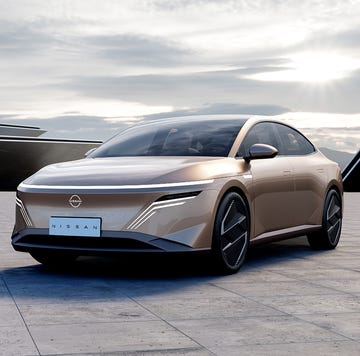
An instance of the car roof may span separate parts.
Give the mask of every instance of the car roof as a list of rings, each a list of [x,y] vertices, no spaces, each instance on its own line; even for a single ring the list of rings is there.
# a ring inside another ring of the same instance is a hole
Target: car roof
[[[145,119],[137,123],[137,125],[143,125],[170,121],[174,120],[175,121],[197,121],[220,120],[237,120],[235,119],[244,120],[250,123],[254,123],[260,121],[280,121],[274,116],[255,115],[235,114],[207,114],[205,115],[197,115],[175,116],[170,116],[162,118],[156,119]]]

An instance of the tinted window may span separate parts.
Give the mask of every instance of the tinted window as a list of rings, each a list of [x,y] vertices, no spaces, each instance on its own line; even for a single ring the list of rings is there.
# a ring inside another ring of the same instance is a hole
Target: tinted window
[[[272,146],[278,149],[279,147],[279,141],[274,130],[274,124],[269,122],[260,123],[256,124],[253,128],[251,128],[241,144],[239,151],[239,156],[246,156],[249,154],[249,150],[251,146],[258,143],[267,144]]]
[[[280,149],[279,150],[279,154],[286,155],[306,155],[311,153],[315,151],[314,146],[301,134],[297,131],[285,125],[279,124],[274,124],[279,136],[281,143]]]
[[[94,153],[89,155],[89,157],[110,157],[133,156],[227,156],[241,128],[245,122],[245,119],[207,120],[201,120],[193,121],[181,119],[169,119],[136,126],[133,127],[121,133],[98,148]]]

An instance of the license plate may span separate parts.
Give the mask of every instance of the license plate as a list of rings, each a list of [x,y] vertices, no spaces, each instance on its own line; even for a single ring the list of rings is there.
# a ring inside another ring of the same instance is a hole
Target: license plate
[[[64,217],[51,217],[49,223],[49,235],[72,236],[96,237],[100,237],[101,229],[101,218],[86,218]]]

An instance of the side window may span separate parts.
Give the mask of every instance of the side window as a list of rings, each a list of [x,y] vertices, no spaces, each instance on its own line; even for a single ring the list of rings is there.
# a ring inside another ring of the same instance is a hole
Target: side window
[[[270,122],[260,123],[256,124],[250,129],[240,146],[239,151],[239,156],[244,156],[249,154],[249,150],[251,146],[257,143],[267,144],[279,149],[279,142],[274,129],[274,124]]]
[[[285,125],[279,124],[274,124],[279,135],[281,142],[281,148],[279,153],[283,155],[306,155],[311,153],[315,151],[314,146],[301,134],[297,131]]]

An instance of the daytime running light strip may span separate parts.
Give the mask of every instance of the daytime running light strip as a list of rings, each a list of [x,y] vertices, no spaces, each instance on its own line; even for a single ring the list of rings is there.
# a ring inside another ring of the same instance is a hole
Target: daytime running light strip
[[[28,227],[30,227],[32,226],[32,222],[22,202],[19,198],[16,198],[16,204],[19,208],[24,220]]]
[[[209,184],[214,182],[213,178],[208,180],[192,181],[187,182],[167,183],[135,185],[108,185],[102,186],[104,185],[92,186],[69,186],[47,185],[41,185],[21,183],[18,188],[26,188],[45,189],[64,190],[75,189],[82,190],[80,189],[87,190],[94,190],[101,189],[105,190],[118,189],[129,189],[133,190],[138,189],[166,188],[179,187],[185,187],[192,186]]]
[[[128,229],[136,229],[142,225],[144,223],[159,210],[164,208],[177,206],[182,205],[186,203],[186,200],[193,199],[196,197],[194,196],[191,197],[181,198],[153,203],[138,216],[128,227]]]

